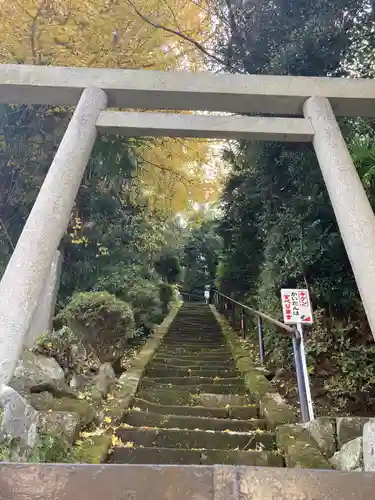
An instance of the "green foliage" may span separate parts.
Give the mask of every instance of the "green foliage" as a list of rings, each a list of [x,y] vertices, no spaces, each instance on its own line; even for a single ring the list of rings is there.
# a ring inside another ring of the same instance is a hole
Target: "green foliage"
[[[18,439],[7,439],[0,444],[0,462],[18,462],[41,463],[60,463],[69,462],[70,453],[71,453],[69,444],[59,436],[54,434],[43,434],[38,437],[38,443],[34,449],[29,449],[22,446],[21,445]]]
[[[36,448],[33,452],[30,458],[30,462],[43,463],[61,463],[69,461],[70,449],[69,444],[59,436],[54,434],[44,434],[39,437],[38,444]]]
[[[49,357],[53,357],[64,370],[66,372],[73,368],[78,369],[77,365],[78,361],[77,357],[72,354],[72,347],[81,345],[80,340],[76,334],[67,326],[63,325],[60,329],[51,331],[53,332],[43,334],[37,338],[36,342],[33,348],[33,352]]]
[[[327,317],[324,310],[317,310],[315,314],[315,322],[314,327],[309,334],[307,349],[309,371],[319,394],[329,401],[329,404],[333,406],[333,411],[355,412],[366,410],[371,412],[375,402],[375,347],[371,339],[363,335],[363,326],[358,322],[333,320]]]
[[[87,327],[95,326],[100,322],[105,321],[106,316],[114,316],[119,323],[119,329],[125,334],[132,335],[133,317],[132,312],[129,305],[107,292],[82,292],[74,295],[62,313],[61,316],[68,321],[72,319]]]
[[[145,266],[135,265],[131,266],[123,264],[119,264],[116,266],[106,268],[102,277],[100,277],[92,290],[106,290],[131,305],[134,315],[136,328],[139,334],[148,333],[156,323],[160,322],[162,315],[162,306],[159,295],[159,288],[161,281],[157,274]]]
[[[166,314],[169,310],[174,298],[174,288],[172,285],[168,284],[161,283],[159,287],[160,300],[162,304],[162,309],[164,314]]]
[[[172,284],[177,282],[181,274],[181,266],[178,257],[169,250],[166,250],[155,263],[155,269],[167,282]]]
[[[309,287],[314,307],[324,312],[310,331],[308,339],[309,362],[314,391],[321,391],[335,407],[350,407],[354,412],[375,405],[371,395],[356,408],[350,406],[351,396],[365,390],[371,393],[371,386],[374,382],[372,339],[359,298],[352,271],[314,152],[310,145],[273,143],[259,144],[240,141],[230,146],[223,156],[232,169],[222,196],[223,216],[219,230],[225,244],[216,274],[221,288],[228,293],[234,293],[253,306],[281,320],[280,287]],[[372,35],[374,24],[374,10],[358,0],[342,0],[332,3],[322,0],[312,4],[296,0],[286,3],[282,0],[271,2],[250,3],[239,8],[230,0],[229,42],[223,50],[227,57],[229,69],[250,73],[326,76],[351,74],[354,67],[364,76],[372,75],[356,64],[363,54],[374,53],[375,43]],[[371,202],[375,205],[374,176],[374,124],[361,120],[342,120],[341,125]],[[265,342],[270,364],[274,369],[286,369],[292,366],[291,343],[273,329],[265,327]],[[358,32],[367,37],[365,42],[359,44]],[[329,361],[331,370],[324,372]],[[322,370],[325,381],[319,378]]]
[[[217,228],[218,222],[214,219],[207,218],[191,229],[190,234],[185,246],[185,255],[183,261],[185,268],[184,290],[188,292],[202,291],[206,285],[214,285],[217,265],[222,248],[222,242],[221,238],[217,233]]]
[[[134,337],[134,315],[129,305],[108,292],[82,292],[74,295],[71,300],[65,308],[60,314],[61,318],[66,321],[67,325],[73,330],[87,348],[93,350],[101,362],[113,361],[122,356],[127,344],[127,338]]]
[[[59,330],[54,330],[50,333],[45,333],[39,336],[36,341],[36,345],[38,348],[42,348],[59,351],[64,351],[71,345],[79,342],[79,340],[74,332],[70,328],[66,326],[62,326]]]
[[[71,115],[70,110],[46,106],[28,106],[0,105],[0,252],[0,277],[3,272],[12,252],[39,190]],[[52,109],[57,110],[52,113]]]

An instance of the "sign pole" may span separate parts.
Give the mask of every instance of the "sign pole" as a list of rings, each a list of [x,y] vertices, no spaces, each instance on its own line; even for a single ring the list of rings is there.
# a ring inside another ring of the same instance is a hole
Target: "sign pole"
[[[303,331],[303,327],[301,323],[297,323],[296,328],[297,328],[299,345],[300,357],[301,370],[304,388],[305,397],[306,401],[305,404],[307,409],[307,413],[308,421],[314,420],[314,413],[311,392],[310,387],[309,376],[307,367],[305,350],[304,343]]]
[[[308,289],[281,289],[281,297],[284,320],[285,324],[290,324],[295,326],[292,340],[293,342],[293,349],[301,411],[301,421],[308,422],[314,419],[314,414],[308,373],[305,353],[303,333],[303,324],[307,324],[311,325],[313,322],[313,317]]]
[[[308,407],[303,376],[301,358],[299,333],[296,329],[292,339],[294,359],[296,374],[298,390],[300,407],[301,417],[301,422],[308,422],[309,420]]]

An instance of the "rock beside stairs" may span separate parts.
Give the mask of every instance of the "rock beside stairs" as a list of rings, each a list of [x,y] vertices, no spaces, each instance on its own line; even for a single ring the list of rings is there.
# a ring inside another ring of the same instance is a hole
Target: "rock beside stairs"
[[[25,349],[17,365],[12,379],[9,385],[19,393],[24,395],[33,392],[44,390],[54,392],[65,391],[69,392],[69,389],[65,383],[65,378],[63,370],[53,358],[35,354],[29,350]]]

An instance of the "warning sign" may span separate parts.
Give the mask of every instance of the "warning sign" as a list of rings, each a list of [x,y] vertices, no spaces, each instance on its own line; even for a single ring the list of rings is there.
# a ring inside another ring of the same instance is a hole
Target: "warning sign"
[[[312,312],[308,290],[304,289],[281,289],[281,296],[284,319],[284,323],[289,324],[295,324],[299,323],[304,324],[312,324],[313,322]]]

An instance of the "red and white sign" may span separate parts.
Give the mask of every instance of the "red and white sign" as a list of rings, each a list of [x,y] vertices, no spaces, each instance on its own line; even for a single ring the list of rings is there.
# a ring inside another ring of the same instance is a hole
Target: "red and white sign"
[[[313,322],[312,310],[308,290],[304,289],[281,289],[281,297],[284,320],[284,324],[312,324]]]

